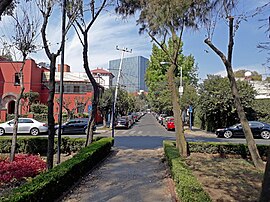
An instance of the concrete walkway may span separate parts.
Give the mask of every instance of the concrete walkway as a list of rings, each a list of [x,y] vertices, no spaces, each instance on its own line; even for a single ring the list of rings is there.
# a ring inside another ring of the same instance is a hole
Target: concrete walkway
[[[84,201],[99,202],[172,202],[177,201],[175,195],[173,182],[169,176],[167,166],[164,162],[163,149],[146,149],[148,150],[120,149],[115,148],[112,153],[99,167],[95,169],[78,184],[62,201],[66,202]]]

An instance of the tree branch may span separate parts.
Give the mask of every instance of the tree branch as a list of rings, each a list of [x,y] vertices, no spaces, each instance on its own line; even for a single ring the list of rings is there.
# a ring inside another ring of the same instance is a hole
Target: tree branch
[[[12,0],[1,0],[0,3],[0,18],[1,16],[6,9],[12,2]]]

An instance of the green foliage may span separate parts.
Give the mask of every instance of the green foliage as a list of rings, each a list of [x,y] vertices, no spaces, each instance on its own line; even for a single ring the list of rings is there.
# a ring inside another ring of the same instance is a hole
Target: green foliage
[[[222,143],[206,142],[189,142],[189,146],[190,152],[198,153],[202,153],[219,154],[223,157],[226,157],[226,155],[230,155],[231,154],[236,155],[240,155],[241,157],[246,159],[246,158],[250,157],[250,153],[247,145],[245,144]],[[260,156],[266,158],[269,146],[267,145],[257,145],[257,146]]]
[[[31,92],[27,92],[23,93],[22,98],[23,96],[23,98],[28,100],[30,106],[39,96],[39,93],[38,92],[34,92],[30,91]]]
[[[48,113],[47,115],[47,113],[45,114],[34,114],[34,117],[33,118],[38,121],[43,122],[47,122]]]
[[[254,103],[253,107],[256,113],[256,119],[258,119],[258,120],[263,122],[270,123],[270,116],[269,109],[270,103],[270,99],[256,99],[254,102]]]
[[[214,131],[216,128],[229,126],[239,122],[239,121],[236,109],[234,106],[234,100],[231,91],[228,78],[223,78],[219,76],[213,75],[208,75],[208,78],[200,85],[199,92],[199,98],[198,103],[197,112],[196,116],[198,116],[200,120],[201,124],[201,128],[205,129],[205,128],[209,131]],[[246,113],[248,120],[255,120],[254,111],[252,108],[252,103],[255,98],[256,92],[253,88],[248,82],[244,81],[237,81],[237,84],[241,100],[241,103]]]
[[[202,186],[195,177],[190,169],[186,164],[184,160],[179,155],[179,153],[176,148],[174,143],[170,141],[164,141],[163,143],[164,151],[168,161],[171,170],[172,176],[175,182],[176,190],[178,196],[182,202],[198,201],[208,202],[212,201],[208,193],[203,190]]]
[[[117,100],[116,105],[116,114],[121,116],[126,115],[134,108],[134,104],[133,99],[128,93],[127,91],[123,89],[119,89],[118,92]]]
[[[105,90],[102,94],[99,100],[99,108],[101,112],[103,115],[107,115],[107,114],[111,113],[112,105],[113,105],[114,89],[110,88],[109,89],[105,89]]]
[[[262,75],[261,75],[256,71],[252,71],[251,74],[251,80],[256,81],[262,81]],[[250,70],[238,70],[234,72],[236,78],[245,78],[245,73]]]
[[[149,92],[148,96],[149,102],[153,110],[158,111],[156,112],[163,113],[172,114],[172,106],[171,93],[171,89],[168,89],[167,76],[167,71],[170,65],[171,64],[165,64],[161,65],[160,63],[169,61],[168,57],[161,48],[159,48],[155,45],[153,45],[152,50],[152,54],[150,58],[150,62],[146,71],[146,83],[148,87]],[[190,85],[196,86],[198,80],[197,75],[197,66],[196,68],[194,57],[190,55],[185,57],[182,53],[182,45],[178,57],[178,66],[175,72],[175,78],[176,76],[175,82],[177,86],[180,85],[181,69],[182,66],[182,80],[186,87]],[[172,49],[173,45],[171,40],[169,40],[168,45],[168,50]],[[184,92],[189,90],[184,89]],[[188,96],[187,92],[185,95]]]
[[[40,103],[35,103],[37,104],[32,104],[31,107],[31,111],[32,113],[41,114],[46,114],[48,111],[48,106]]]
[[[196,88],[192,85],[187,85],[189,84],[185,85],[184,89],[185,89],[182,96],[181,95],[181,99],[180,101],[181,107],[182,109],[186,109],[187,107],[191,105],[192,107],[193,105],[193,109],[194,111],[198,102],[199,96],[198,96]]]
[[[39,154],[46,154],[47,152],[47,147],[48,139],[44,137],[18,137],[17,142],[16,148],[16,152],[20,153]],[[61,152],[64,153],[76,152],[83,148],[85,144],[85,139],[83,138],[75,138],[63,137],[61,143]],[[0,137],[0,153],[10,153],[11,147],[11,137]],[[55,142],[54,146],[55,146],[54,150],[56,153],[57,149],[57,138],[55,138]],[[99,138],[95,138],[94,142],[95,141]]]
[[[105,138],[93,143],[89,146],[82,149],[72,158],[66,161],[55,167],[47,172],[41,174],[25,184],[18,188],[13,190],[11,194],[7,196],[1,197],[0,200],[4,202],[7,201],[54,201],[73,185],[83,176],[109,154],[112,145],[113,139],[111,138]]]
[[[134,98],[134,109],[133,111],[137,112],[142,111],[146,111],[146,110],[148,107],[148,101],[147,97],[144,92],[142,92],[138,95],[135,95]]]

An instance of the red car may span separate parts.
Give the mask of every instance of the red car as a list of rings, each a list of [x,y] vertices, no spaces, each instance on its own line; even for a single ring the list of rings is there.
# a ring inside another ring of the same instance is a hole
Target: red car
[[[175,130],[174,118],[169,118],[166,122],[165,127],[167,130]]]

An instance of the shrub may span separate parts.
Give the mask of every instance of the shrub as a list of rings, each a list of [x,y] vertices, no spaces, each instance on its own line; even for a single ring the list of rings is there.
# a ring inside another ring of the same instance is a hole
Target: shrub
[[[113,138],[102,138],[101,140],[97,141],[86,147],[82,149],[72,158],[66,161],[55,167],[47,172],[42,173],[20,187],[13,190],[11,194],[0,197],[0,201],[39,201],[54,201],[72,186],[77,180],[83,176],[109,154],[113,142]]]
[[[238,155],[239,155],[243,158],[248,158],[250,155],[250,153],[247,145],[245,144],[240,144],[228,143],[222,142],[224,143],[206,142],[189,142],[189,148],[190,152],[208,153],[215,154],[219,154],[223,156],[225,156],[229,154]],[[257,145],[258,150],[261,157],[265,158],[267,157],[268,145]]]
[[[48,106],[43,104],[38,103],[36,104],[32,104],[31,107],[31,111],[32,113],[41,114],[46,114],[48,110]]]
[[[11,181],[14,179],[21,180],[22,178],[29,177],[34,177],[46,169],[46,163],[38,156],[22,154],[17,154],[13,162],[10,162],[8,158],[0,160],[0,183],[6,183]]]
[[[185,163],[185,162],[179,155],[179,153],[175,146],[174,142],[168,141],[164,141],[163,143],[165,155],[166,155],[171,171],[172,176],[175,182],[176,190],[176,191],[181,202],[200,201],[206,202],[210,202],[212,201],[208,193],[203,190],[202,186],[196,178],[192,173],[192,172],[189,168]]]
[[[17,142],[16,148],[16,152],[20,153],[41,154],[46,154],[47,152],[47,147],[48,139],[45,137],[18,137]],[[83,148],[85,144],[85,138],[75,138],[63,137],[61,142],[61,152],[64,153],[76,152]],[[11,149],[11,137],[0,137],[0,153],[9,153]],[[57,138],[55,138],[55,144],[54,142],[55,150],[56,152],[57,144]],[[96,139],[98,138],[94,138],[94,142]]]

